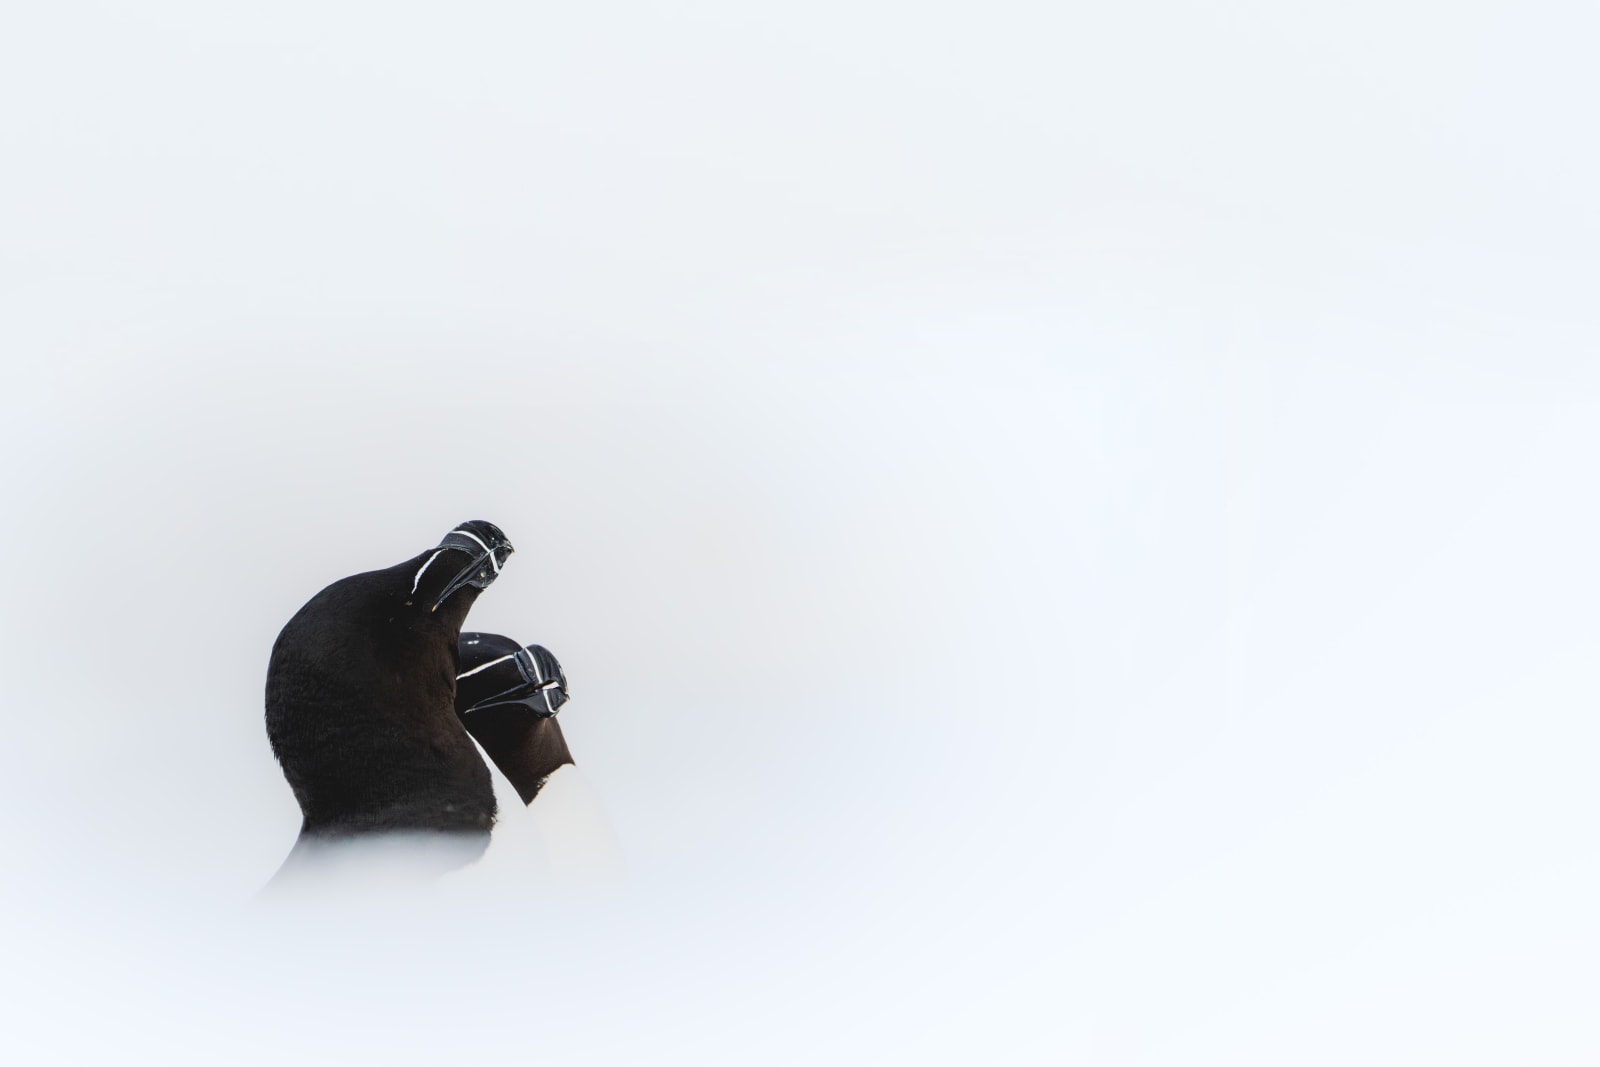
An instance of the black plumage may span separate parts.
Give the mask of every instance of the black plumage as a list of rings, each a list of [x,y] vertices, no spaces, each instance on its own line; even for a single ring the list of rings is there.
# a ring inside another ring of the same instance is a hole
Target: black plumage
[[[532,802],[552,772],[574,762],[555,714],[569,698],[566,678],[556,657],[541,645],[519,646],[514,640],[497,634],[469,632],[461,634],[459,645],[461,675],[457,679],[456,708],[465,726],[515,788],[525,804]]]
[[[266,723],[269,740],[303,812],[300,842],[337,839],[388,831],[433,832],[486,841],[497,813],[490,775],[456,712],[457,641],[466,615],[481,590],[493,581],[512,546],[494,525],[476,520],[456,527],[437,547],[394,566],[341,579],[318,593],[288,621],[273,647],[266,685]]]

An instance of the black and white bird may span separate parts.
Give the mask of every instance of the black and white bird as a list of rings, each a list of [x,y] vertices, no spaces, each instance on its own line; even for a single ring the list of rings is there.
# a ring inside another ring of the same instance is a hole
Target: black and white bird
[[[598,796],[575,763],[556,715],[570,697],[564,670],[550,651],[539,645],[522,646],[501,634],[462,633],[459,645],[461,671],[457,680],[457,709],[465,725],[495,766],[497,787],[505,786],[501,818],[486,856],[471,873],[505,878],[525,887],[532,876],[544,888],[602,890],[620,883],[623,867],[620,847]]]
[[[303,813],[302,828],[285,870],[330,846],[380,835],[405,834],[424,844],[445,868],[473,859],[487,846],[497,807],[490,773],[456,711],[457,643],[466,615],[480,593],[495,581],[513,548],[498,526],[476,519],[456,526],[436,546],[394,566],[341,579],[316,594],[285,625],[272,649],[266,684],[266,724],[269,741]]]
[[[494,634],[460,632],[467,613],[481,591],[495,581],[513,548],[495,525],[473,520],[457,526],[435,547],[393,567],[342,578],[313,597],[286,624],[273,647],[266,685],[266,723],[269,740],[303,813],[300,835],[274,883],[359,884],[437,875],[471,865],[507,871],[575,876],[591,885],[620,873],[620,853],[603,809],[578,773],[555,715],[569,698],[565,673],[549,650]],[[496,782],[510,786],[496,802]],[[500,772],[492,773],[478,746]]]

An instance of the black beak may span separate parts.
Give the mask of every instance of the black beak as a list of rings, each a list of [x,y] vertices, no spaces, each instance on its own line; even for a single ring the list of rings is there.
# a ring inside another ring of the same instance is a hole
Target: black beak
[[[514,550],[502,531],[492,524],[481,520],[472,520],[456,526],[437,546],[437,551],[452,550],[454,559],[464,552],[468,557],[468,562],[460,568],[445,586],[429,610],[434,612],[454,593],[468,585],[481,589],[487,588],[498,577],[501,567]]]

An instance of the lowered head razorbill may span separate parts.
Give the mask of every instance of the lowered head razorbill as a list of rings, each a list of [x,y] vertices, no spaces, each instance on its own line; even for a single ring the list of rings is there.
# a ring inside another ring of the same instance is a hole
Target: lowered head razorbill
[[[557,659],[542,645],[519,646],[518,642],[498,634],[467,632],[460,635],[456,709],[467,729],[515,788],[525,804],[531,804],[552,773],[573,761],[556,715],[569,698],[568,682]]]

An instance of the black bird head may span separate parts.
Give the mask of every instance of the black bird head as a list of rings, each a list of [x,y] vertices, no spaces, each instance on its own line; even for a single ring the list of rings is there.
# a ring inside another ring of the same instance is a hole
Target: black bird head
[[[457,677],[456,708],[464,719],[472,712],[516,704],[540,719],[553,716],[568,699],[567,682],[559,663],[549,651],[540,645],[519,646],[511,639],[495,634],[468,632],[461,635],[459,643],[460,671]]]
[[[431,595],[428,611],[434,612],[455,593],[468,585],[482,591],[498,577],[501,568],[514,549],[498,527],[484,520],[469,520],[453,528],[426,558],[413,578],[412,593],[426,592]],[[436,565],[439,569],[429,578]],[[417,601],[415,595],[407,604]]]
[[[458,647],[459,673],[456,680],[456,710],[466,728],[514,786],[525,803],[531,803],[550,774],[573,761],[555,714],[568,699],[567,681],[559,663],[547,649],[538,645],[521,646],[502,635],[469,632],[461,634]]]

